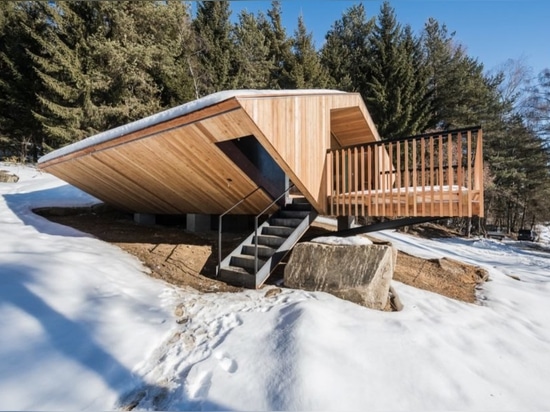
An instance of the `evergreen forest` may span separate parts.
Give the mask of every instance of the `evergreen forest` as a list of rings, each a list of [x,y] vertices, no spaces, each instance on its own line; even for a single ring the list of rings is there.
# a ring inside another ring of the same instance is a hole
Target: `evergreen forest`
[[[435,131],[481,125],[484,131],[485,195],[486,216],[490,223],[514,230],[550,220],[550,68],[535,74],[520,61],[510,60],[488,73],[481,62],[471,57],[443,22],[428,18],[419,34],[398,18],[390,3],[386,2],[377,10],[367,10],[368,4],[356,3],[336,19],[326,34],[324,43],[317,47],[301,16],[293,33],[288,33],[281,21],[284,4],[276,1],[266,5],[267,10],[256,14],[244,11],[234,16],[228,1],[198,1],[191,12],[190,2],[145,0],[137,1],[0,1],[0,159],[34,162],[45,153],[94,134],[219,91],[233,89],[276,89],[327,88],[361,93],[382,137],[388,139]]]

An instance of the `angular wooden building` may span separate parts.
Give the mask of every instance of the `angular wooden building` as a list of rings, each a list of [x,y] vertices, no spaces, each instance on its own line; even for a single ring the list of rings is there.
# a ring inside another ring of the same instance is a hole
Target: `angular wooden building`
[[[89,138],[50,153],[39,160],[39,167],[113,206],[136,213],[157,214],[234,214],[271,215],[239,249],[221,263],[219,273],[222,278],[249,286],[259,286],[280,257],[292,246],[317,214],[337,216],[436,217],[483,215],[482,134],[479,128],[443,132],[397,140],[382,141],[360,95],[330,90],[240,90],[220,92]],[[290,202],[289,185],[293,185],[302,198]]]

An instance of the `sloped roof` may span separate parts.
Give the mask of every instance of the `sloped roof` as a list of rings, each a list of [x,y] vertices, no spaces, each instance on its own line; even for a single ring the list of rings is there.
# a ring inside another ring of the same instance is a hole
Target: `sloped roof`
[[[221,213],[255,189],[257,185],[218,145],[223,142],[253,135],[276,162],[319,211],[324,208],[323,168],[326,151],[334,141],[343,146],[379,140],[375,127],[359,94],[330,90],[309,90],[238,90],[219,92],[111,130],[101,133],[47,154],[39,160],[39,167],[51,173],[108,203],[133,212],[174,214],[187,213]],[[235,213],[258,213],[272,198],[261,189],[235,209]]]

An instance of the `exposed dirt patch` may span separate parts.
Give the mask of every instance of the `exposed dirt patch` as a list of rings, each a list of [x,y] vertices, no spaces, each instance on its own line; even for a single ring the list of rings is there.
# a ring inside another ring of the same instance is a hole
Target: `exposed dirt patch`
[[[181,226],[145,226],[135,224],[131,215],[101,207],[94,207],[85,209],[55,208],[34,211],[53,221],[79,230],[116,245],[139,258],[151,271],[151,276],[179,286],[189,286],[204,292],[237,291],[242,290],[214,279],[217,262],[217,243],[218,235],[215,231],[198,234],[186,232]],[[394,279],[409,285],[441,294],[448,297],[468,302],[476,302],[475,291],[477,286],[487,278],[487,273],[482,269],[449,259],[426,260],[399,251]],[[249,233],[248,231],[224,234],[222,251],[223,257],[234,249]],[[453,236],[454,234],[439,228],[427,227],[423,226],[412,229],[417,236],[432,237]],[[307,234],[313,236],[329,235],[336,228],[316,221]],[[271,277],[272,282],[282,278],[284,267],[284,261]]]

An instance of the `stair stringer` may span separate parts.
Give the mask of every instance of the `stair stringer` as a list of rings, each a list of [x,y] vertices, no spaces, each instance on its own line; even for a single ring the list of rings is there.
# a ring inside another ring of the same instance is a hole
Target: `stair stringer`
[[[256,289],[262,286],[272,272],[279,263],[301,238],[311,225],[317,216],[317,211],[312,210],[309,215],[305,217],[299,225],[295,229],[292,234],[287,237],[283,243],[258,271],[255,277],[255,285]]]

